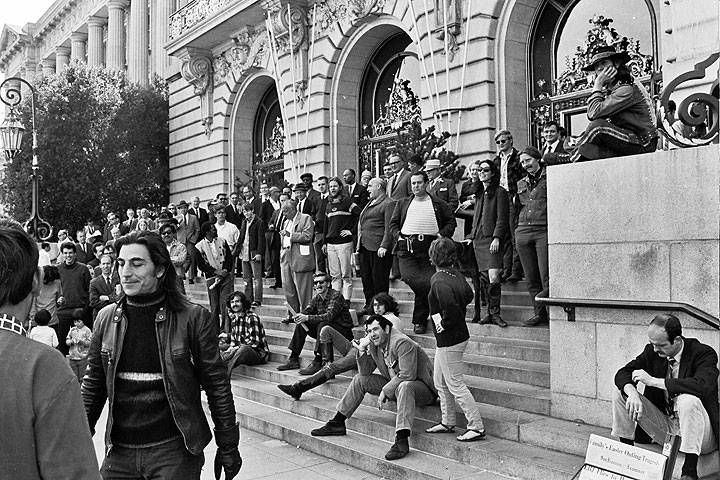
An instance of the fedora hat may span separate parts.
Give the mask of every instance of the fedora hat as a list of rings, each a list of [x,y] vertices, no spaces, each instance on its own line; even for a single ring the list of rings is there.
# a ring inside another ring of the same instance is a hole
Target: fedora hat
[[[439,159],[429,159],[425,164],[424,168],[422,170],[427,171],[435,169],[440,169],[441,167],[441,163]]]
[[[615,60],[621,63],[627,63],[630,59],[629,55],[626,51],[617,52],[613,46],[607,45],[603,45],[594,49],[593,54],[587,65],[581,70],[590,72],[594,70],[595,65],[600,61],[606,59]]]
[[[180,207],[187,207],[190,205],[184,200],[182,200],[175,206]]]

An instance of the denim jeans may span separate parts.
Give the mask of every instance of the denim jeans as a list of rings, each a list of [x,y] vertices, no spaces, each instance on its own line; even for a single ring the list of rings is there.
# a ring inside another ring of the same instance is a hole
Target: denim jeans
[[[142,448],[129,448],[117,446],[113,446],[104,459],[100,472],[103,480],[134,480],[157,479],[190,480],[199,480],[204,462],[204,455],[192,455],[185,447],[181,438],[155,446]]]
[[[245,282],[245,295],[249,302],[256,301],[261,303],[263,299],[262,261],[242,261],[242,275]]]
[[[353,251],[353,242],[338,244],[326,244],[327,250],[327,262],[332,282],[332,288],[337,291],[342,293],[345,298],[349,300],[352,287],[351,256]]]
[[[477,405],[463,378],[463,372],[464,368],[463,357],[468,342],[467,340],[458,344],[447,347],[436,347],[436,352],[434,360],[434,383],[438,391],[441,407],[442,423],[451,426],[456,425],[456,400],[462,409],[467,419],[467,428],[480,431],[484,430],[483,422]]]

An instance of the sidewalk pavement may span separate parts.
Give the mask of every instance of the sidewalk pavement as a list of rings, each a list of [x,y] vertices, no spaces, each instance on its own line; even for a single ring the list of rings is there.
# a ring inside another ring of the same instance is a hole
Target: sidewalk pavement
[[[269,479],[276,480],[303,480],[307,479],[318,480],[373,480],[382,478],[349,466],[332,460],[289,444],[252,431],[241,429],[240,453],[243,459],[243,465],[236,479],[243,480]],[[107,404],[98,422],[93,440],[99,465],[101,465],[104,455],[103,441],[107,416]],[[216,449],[214,439],[205,449],[205,462],[200,480],[214,480],[213,465]],[[208,416],[208,422],[212,426],[211,420]]]

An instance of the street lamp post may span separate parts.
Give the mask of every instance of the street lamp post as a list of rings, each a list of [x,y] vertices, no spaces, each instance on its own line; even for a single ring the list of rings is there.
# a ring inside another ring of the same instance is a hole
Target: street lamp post
[[[22,137],[25,129],[21,122],[16,108],[22,100],[22,91],[18,84],[25,84],[31,91],[31,121],[32,143],[32,171],[30,178],[32,185],[32,202],[30,219],[24,225],[25,230],[39,242],[48,240],[52,234],[52,226],[41,218],[39,214],[39,181],[41,177],[39,173],[39,166],[37,156],[37,138],[35,126],[35,99],[36,91],[30,83],[19,77],[11,77],[0,83],[0,100],[9,107],[8,114],[0,127],[0,136],[2,140],[2,147],[8,161],[12,161],[21,150]]]

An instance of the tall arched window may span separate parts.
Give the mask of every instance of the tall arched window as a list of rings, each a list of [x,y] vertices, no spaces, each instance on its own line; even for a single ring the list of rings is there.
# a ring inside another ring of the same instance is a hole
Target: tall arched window
[[[582,71],[595,47],[600,44],[614,45],[617,50],[625,50],[630,54],[633,73],[646,85],[653,95],[659,90],[661,79],[658,69],[657,20],[650,0],[547,0],[540,9],[534,23],[530,45],[530,83],[529,88],[531,129],[530,136],[532,142],[538,146],[543,124],[550,120],[555,120],[566,129],[569,135],[580,135],[587,125],[586,102],[592,83],[593,75]]]
[[[411,38],[406,34],[400,33],[390,38],[376,50],[364,72],[359,99],[359,106],[361,131],[359,135],[360,141],[360,170],[368,169],[374,172],[381,172],[380,157],[377,153],[384,150],[392,143],[398,132],[408,127],[411,122],[421,120],[419,101],[412,90],[417,88],[420,77],[420,68],[418,56],[413,50]]]
[[[284,145],[285,137],[277,91],[274,84],[266,90],[260,103],[255,117],[253,133],[253,153],[252,172],[253,176],[272,185],[282,185],[284,177]]]

